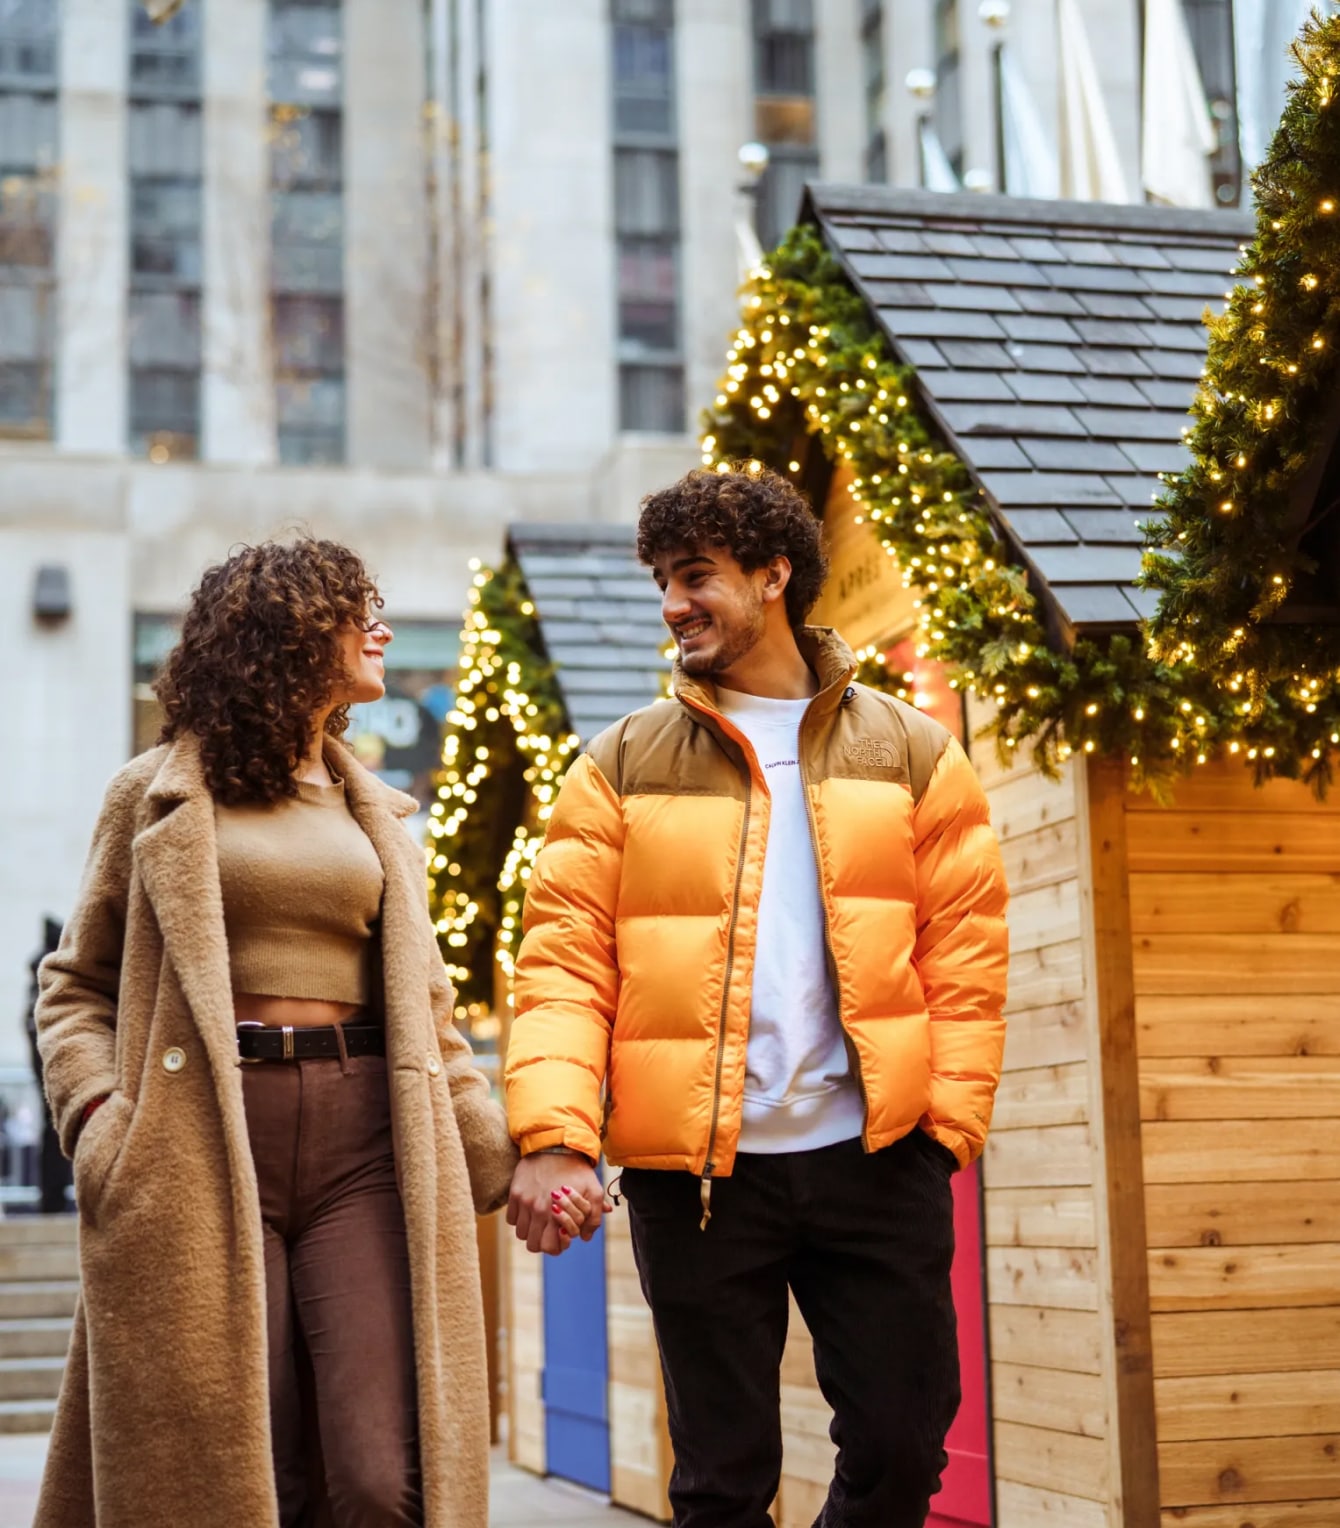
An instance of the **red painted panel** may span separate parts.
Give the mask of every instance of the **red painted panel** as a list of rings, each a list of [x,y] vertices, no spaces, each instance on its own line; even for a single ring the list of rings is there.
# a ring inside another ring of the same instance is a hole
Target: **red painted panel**
[[[945,1445],[951,1459],[940,1492],[933,1500],[926,1528],[991,1528],[991,1484],[988,1448],[987,1360],[979,1199],[980,1193],[978,1166],[974,1165],[954,1175],[956,1256],[951,1276],[958,1323],[962,1395],[962,1405]]]

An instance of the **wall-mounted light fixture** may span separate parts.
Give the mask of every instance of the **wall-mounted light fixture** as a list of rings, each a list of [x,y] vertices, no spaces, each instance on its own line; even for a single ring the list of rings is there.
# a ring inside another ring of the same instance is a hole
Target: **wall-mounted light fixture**
[[[762,179],[770,164],[770,150],[764,143],[749,140],[739,148],[737,158],[744,178],[736,185],[740,198],[736,218],[737,249],[739,260],[739,275],[742,283],[763,260],[763,251],[758,235],[758,205]]]
[[[52,625],[68,620],[72,612],[71,580],[68,567],[64,565],[50,564],[39,566],[36,572],[33,596],[33,615],[40,623]]]

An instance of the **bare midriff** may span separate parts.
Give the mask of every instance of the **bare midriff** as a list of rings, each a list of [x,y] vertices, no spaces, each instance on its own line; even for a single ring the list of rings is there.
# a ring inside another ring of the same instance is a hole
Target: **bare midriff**
[[[234,995],[235,1016],[237,1023],[259,1023],[269,1027],[322,1027],[346,1022],[361,1011],[356,1004],[316,999],[303,999],[241,993]]]

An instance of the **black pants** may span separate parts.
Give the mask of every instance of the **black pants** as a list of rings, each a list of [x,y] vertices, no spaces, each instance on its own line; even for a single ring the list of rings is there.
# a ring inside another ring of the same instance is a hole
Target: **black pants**
[[[816,1528],[922,1528],[947,1459],[942,1444],[960,1402],[955,1317],[950,1289],[953,1225],[950,1154],[916,1130],[912,1136],[870,1156],[855,1141],[804,1153],[739,1156],[731,1177],[714,1181],[711,1223],[701,1232],[698,1180],[687,1173],[630,1169],[622,1173],[640,1282],[653,1314],[667,1393],[668,1423],[675,1456],[670,1488],[675,1528],[767,1528],[781,1472],[780,1366],[788,1323],[789,1286],[813,1337],[817,1380],[834,1413],[835,1476]]]

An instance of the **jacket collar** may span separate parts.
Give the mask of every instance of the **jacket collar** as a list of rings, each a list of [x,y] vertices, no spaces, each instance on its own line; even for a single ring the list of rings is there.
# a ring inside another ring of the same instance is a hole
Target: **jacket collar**
[[[840,703],[856,671],[856,659],[847,644],[831,627],[805,626],[796,633],[797,647],[818,681],[819,689],[811,704],[811,714],[827,715],[832,713]],[[692,707],[719,715],[716,685],[684,674],[681,660],[676,656],[672,679],[672,691],[677,698]]]

